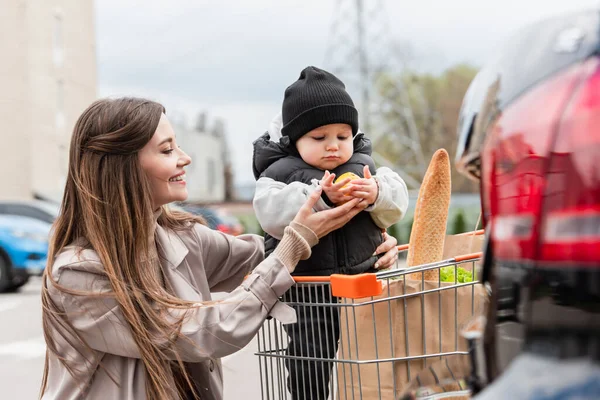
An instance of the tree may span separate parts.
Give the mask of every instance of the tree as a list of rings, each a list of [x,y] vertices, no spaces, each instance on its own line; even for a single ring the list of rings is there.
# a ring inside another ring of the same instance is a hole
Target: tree
[[[379,157],[378,163],[387,162],[401,170],[408,184],[412,182],[420,183],[433,153],[440,148],[445,148],[453,161],[457,142],[457,126],[459,113],[464,95],[477,70],[472,66],[461,64],[447,70],[438,76],[408,71],[398,76],[388,74],[377,77],[376,86],[379,97],[379,109],[378,118],[374,126],[381,131],[374,141],[374,149]],[[453,191],[462,192],[472,192],[477,190],[477,185],[463,177],[453,167],[452,171]]]
[[[453,219],[452,234],[458,234],[463,233],[467,231],[467,225],[466,218],[462,209],[459,209],[456,213]]]

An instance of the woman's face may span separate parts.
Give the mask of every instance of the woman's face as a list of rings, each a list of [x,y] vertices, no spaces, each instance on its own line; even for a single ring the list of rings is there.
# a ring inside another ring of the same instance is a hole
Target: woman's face
[[[188,196],[186,184],[184,167],[191,163],[191,158],[176,145],[175,134],[166,116],[163,114],[156,130],[152,138],[142,149],[139,153],[139,160],[142,168],[146,173],[149,179],[151,185],[153,205],[155,210],[161,206],[176,201],[185,201]]]

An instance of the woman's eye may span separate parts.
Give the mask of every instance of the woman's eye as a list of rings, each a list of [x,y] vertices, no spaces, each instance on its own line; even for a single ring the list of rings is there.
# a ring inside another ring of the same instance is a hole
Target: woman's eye
[[[163,150],[163,154],[170,154],[175,150],[171,148],[169,149]]]

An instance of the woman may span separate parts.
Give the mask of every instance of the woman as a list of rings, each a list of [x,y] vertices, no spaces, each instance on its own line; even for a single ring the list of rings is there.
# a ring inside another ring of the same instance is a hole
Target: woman
[[[163,206],[171,202],[187,200],[185,168],[192,160],[177,146],[175,136],[160,104],[141,99],[99,100],[84,111],[75,126],[70,149],[69,171],[60,215],[54,226],[42,291],[44,333],[48,348],[41,392],[43,399],[222,399],[222,379],[219,358],[238,351],[249,342],[269,315],[286,319],[286,307],[277,299],[294,284],[290,275],[299,260],[307,258],[320,237],[341,226],[367,206],[357,198],[336,209],[313,213],[312,208],[318,199],[318,193],[309,199],[285,232],[283,239],[272,255],[265,259],[262,237],[246,234],[236,238],[210,230],[192,215],[171,212]],[[395,239],[388,239],[379,250],[388,252],[382,259],[383,266],[392,265],[396,257]],[[227,299],[211,302],[210,291],[231,291]]]

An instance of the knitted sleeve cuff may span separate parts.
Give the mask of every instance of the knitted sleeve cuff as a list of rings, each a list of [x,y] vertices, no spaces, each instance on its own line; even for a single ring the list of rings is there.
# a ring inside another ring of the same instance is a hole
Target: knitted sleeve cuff
[[[297,224],[299,231],[292,227],[297,225],[294,223],[284,229],[284,236],[274,251],[275,256],[284,264],[290,273],[293,272],[299,260],[304,260],[309,258],[311,254],[311,244],[315,244],[319,241],[313,231],[301,224]]]
[[[312,248],[319,242],[319,239],[315,233],[311,229],[300,223],[295,221],[292,221],[289,226],[302,236],[303,239],[307,241],[308,245]]]

